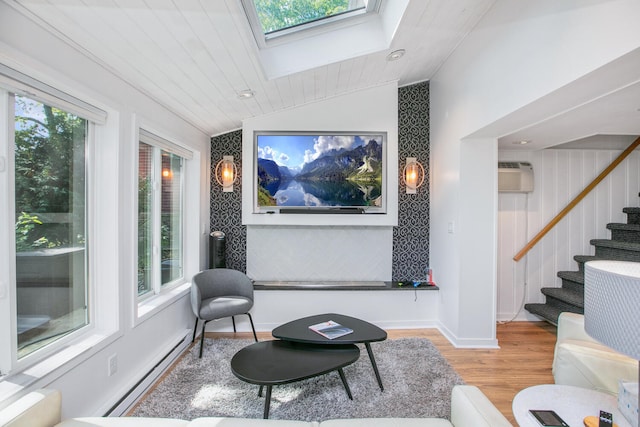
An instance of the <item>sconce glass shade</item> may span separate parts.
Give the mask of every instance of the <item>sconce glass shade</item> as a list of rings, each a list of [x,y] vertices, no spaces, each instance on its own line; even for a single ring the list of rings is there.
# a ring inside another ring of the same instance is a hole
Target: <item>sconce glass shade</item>
[[[423,184],[425,176],[424,168],[421,163],[417,161],[417,159],[412,157],[408,157],[403,171],[403,178],[406,188],[406,194],[416,194],[419,187]]]
[[[223,159],[218,162],[214,174],[217,182],[223,188],[223,192],[233,192],[233,185],[237,178],[237,169],[232,156],[223,156]]]

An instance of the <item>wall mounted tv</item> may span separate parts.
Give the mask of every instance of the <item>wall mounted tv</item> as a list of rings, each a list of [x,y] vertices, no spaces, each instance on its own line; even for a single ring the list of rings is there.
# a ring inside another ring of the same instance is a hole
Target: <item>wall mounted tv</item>
[[[386,132],[280,132],[254,132],[255,169],[254,192],[256,213],[386,213],[386,159],[387,137]]]

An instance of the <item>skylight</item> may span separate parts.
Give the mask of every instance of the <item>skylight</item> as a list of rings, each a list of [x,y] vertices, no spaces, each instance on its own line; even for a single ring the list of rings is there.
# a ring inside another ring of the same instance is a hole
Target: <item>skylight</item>
[[[263,32],[267,37],[283,31],[302,26],[308,26],[312,24],[321,24],[357,15],[366,12],[366,5],[364,0],[327,0],[323,1],[313,0],[288,0],[284,1],[272,0],[253,0]]]
[[[380,0],[242,0],[254,32],[256,38],[266,41],[274,38],[342,21],[369,13],[377,13],[379,6]]]
[[[248,21],[258,48],[258,58],[267,79],[273,79],[364,55],[389,49],[392,39],[410,0],[241,0]]]

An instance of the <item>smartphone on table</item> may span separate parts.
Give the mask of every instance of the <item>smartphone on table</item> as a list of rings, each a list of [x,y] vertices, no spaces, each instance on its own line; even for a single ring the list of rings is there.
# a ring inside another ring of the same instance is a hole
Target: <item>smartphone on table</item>
[[[551,410],[531,410],[529,411],[543,427],[570,427],[555,411]]]

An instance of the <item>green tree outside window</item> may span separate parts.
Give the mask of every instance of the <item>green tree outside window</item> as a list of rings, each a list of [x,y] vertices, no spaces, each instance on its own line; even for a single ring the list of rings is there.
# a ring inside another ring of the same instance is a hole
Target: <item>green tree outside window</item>
[[[257,13],[265,34],[298,25],[328,17],[349,11],[349,0],[255,0],[255,5]]]

